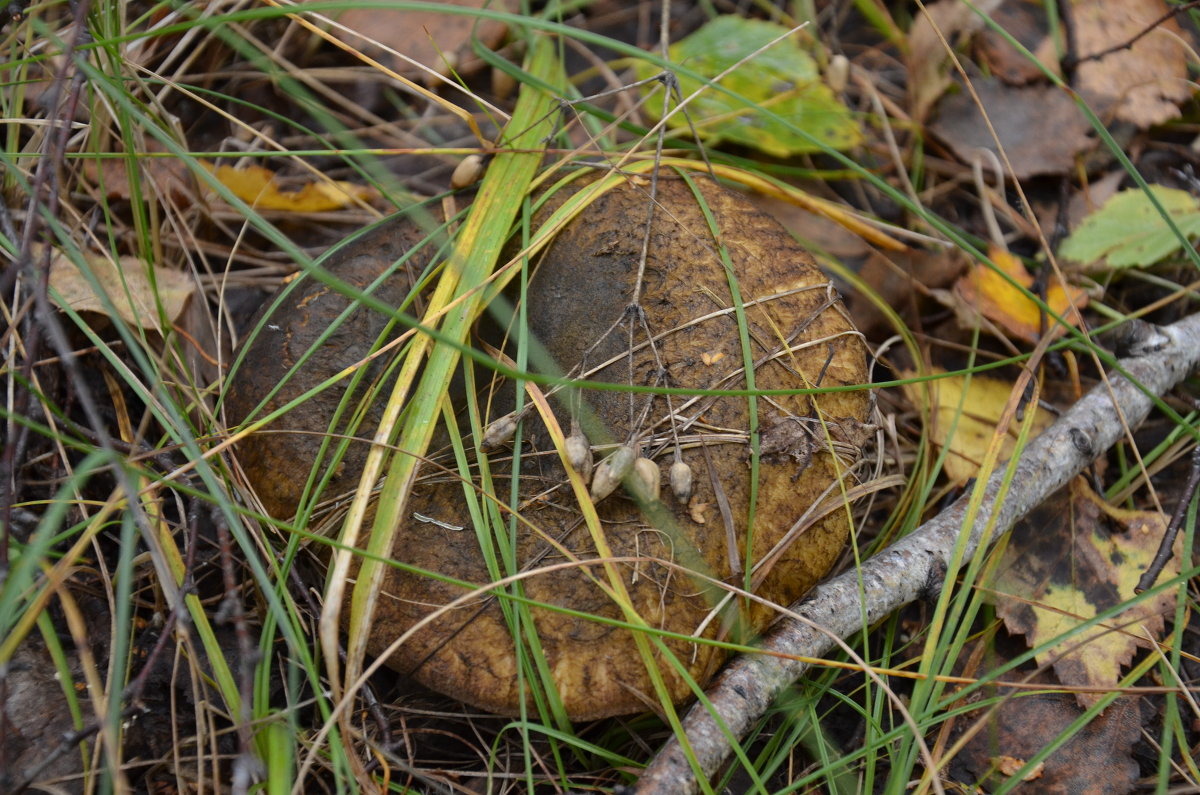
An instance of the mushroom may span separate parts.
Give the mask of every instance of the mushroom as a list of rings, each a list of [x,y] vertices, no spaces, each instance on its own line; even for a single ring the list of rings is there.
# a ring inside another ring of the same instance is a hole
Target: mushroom
[[[631,480],[648,465],[631,466],[611,495],[592,502],[600,522],[588,522],[590,494],[573,491],[552,432],[537,412],[525,414],[521,450],[473,458],[469,473],[479,488],[478,466],[487,465],[495,499],[506,504],[518,470],[521,514],[514,545],[524,601],[503,603],[509,587],[447,610],[444,606],[493,579],[479,543],[510,527],[475,528],[461,481],[432,466],[414,488],[407,511],[436,521],[410,521],[400,528],[392,555],[407,566],[389,570],[375,612],[371,648],[377,654],[423,619],[429,619],[386,663],[447,695],[495,713],[517,714],[525,697],[519,684],[556,688],[569,717],[580,720],[642,711],[656,695],[647,666],[656,666],[670,698],[680,702],[693,694],[687,677],[704,684],[726,656],[710,639],[749,640],[776,616],[759,602],[728,598],[723,583],[755,582],[760,598],[785,605],[807,592],[841,555],[849,529],[845,510],[827,511],[796,533],[796,522],[854,463],[818,441],[806,459],[763,453],[754,469],[749,434],[752,401],[761,421],[820,416],[826,427],[863,423],[869,407],[867,390],[763,397],[660,394],[624,389],[578,389],[572,406],[550,404],[583,424],[588,458],[571,451],[577,468],[590,466],[591,450],[636,449],[645,457],[671,461],[668,495],[639,500]],[[590,381],[637,387],[663,385],[695,390],[746,389],[745,361],[753,362],[755,390],[797,390],[867,384],[866,349],[825,274],[781,226],[741,195],[701,178],[683,179],[663,173],[658,182],[647,257],[641,258],[649,198],[644,186],[628,182],[599,196],[546,250],[527,289],[529,330],[563,371]],[[389,318],[358,307],[289,378],[288,373],[350,301],[316,282],[305,282],[261,315],[285,333],[252,341],[227,399],[228,416],[240,421],[273,391],[267,408],[281,406],[369,354]],[[324,391],[238,444],[237,452],[253,490],[270,514],[291,517],[314,465],[328,477],[327,497],[355,487],[368,445],[352,443],[337,466],[315,462],[324,432],[370,439],[380,410],[372,402],[357,429],[345,425],[366,385],[385,376],[384,362],[372,362],[331,430],[343,390]],[[423,235],[411,218],[398,218],[332,255],[324,267],[360,289],[414,248]],[[484,427],[515,410],[517,384],[474,364]],[[506,617],[516,611],[533,622],[548,681],[541,681],[535,665],[518,677],[520,635],[514,635]],[[385,304],[399,306],[433,255],[424,248],[375,293]],[[511,347],[519,335],[480,323],[481,343]],[[549,197],[533,222],[539,223],[587,180],[578,180]],[[646,659],[634,634],[663,631],[672,637],[655,637]],[[613,593],[626,593],[637,619],[625,612]],[[752,471],[758,474],[756,504],[750,505]],[[705,505],[727,505],[727,510],[703,516]],[[700,200],[706,204],[718,232],[715,238]],[[459,434],[470,434],[465,412]]]

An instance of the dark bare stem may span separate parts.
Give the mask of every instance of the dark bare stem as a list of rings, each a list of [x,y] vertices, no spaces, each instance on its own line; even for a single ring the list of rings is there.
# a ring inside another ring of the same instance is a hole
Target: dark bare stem
[[[251,707],[254,676],[261,657],[260,651],[251,639],[241,596],[241,588],[233,556],[233,541],[224,517],[216,514],[213,518],[216,525],[225,593],[217,613],[217,621],[232,624],[238,648],[239,659],[237,668],[241,710],[235,721],[239,744],[239,755],[234,765],[232,789],[238,795],[244,795],[255,781],[261,780],[263,770],[253,747],[253,737],[250,729],[252,717]]]
[[[90,0],[82,0],[74,6],[74,34],[66,45],[62,60],[62,71],[55,81],[50,94],[50,106],[60,116],[49,119],[57,134],[47,135],[43,156],[39,162],[31,190],[27,218],[18,258],[5,277],[0,295],[7,295],[22,274],[32,275],[33,248],[40,225],[44,194],[46,216],[53,217],[58,211],[57,175],[64,159],[67,140],[84,81],[75,59],[77,50],[89,36],[86,21]],[[0,457],[0,586],[7,580],[9,561],[8,557],[14,505],[19,498],[19,487],[16,469],[23,460],[30,432],[27,425],[10,421],[6,429],[4,450]],[[31,312],[25,322],[25,360],[23,369],[26,384],[33,384],[33,370],[40,348],[40,324],[33,321]],[[49,249],[47,245],[42,267],[34,278],[35,306],[46,321],[55,321],[48,297]],[[21,416],[28,412],[32,397],[29,387],[18,385],[12,416]],[[0,676],[0,739],[8,736],[5,677]],[[7,743],[0,741],[0,771],[8,768]],[[61,356],[68,347],[60,327],[57,341]],[[60,102],[64,85],[69,87],[66,102]]]
[[[1066,84],[1073,87],[1075,83],[1075,73],[1079,63],[1077,39],[1074,18],[1073,0],[1057,0],[1056,7],[1062,24],[1063,36],[1064,54],[1060,64]]]
[[[1162,539],[1154,560],[1141,576],[1135,588],[1135,593],[1140,594],[1153,586],[1169,560],[1173,557],[1175,540],[1186,516],[1190,504],[1200,484],[1200,445],[1193,449],[1191,460],[1191,470],[1189,478]]]

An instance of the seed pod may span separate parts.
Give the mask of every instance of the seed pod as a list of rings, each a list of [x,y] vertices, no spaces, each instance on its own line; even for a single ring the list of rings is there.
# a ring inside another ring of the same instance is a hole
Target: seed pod
[[[628,445],[624,445],[602,461],[596,466],[590,491],[593,502],[599,502],[609,495],[617,488],[632,469],[637,455],[633,448]]]
[[[640,496],[652,501],[658,500],[660,495],[662,474],[658,464],[651,459],[644,457],[639,457],[634,463],[634,471],[639,488],[641,492]]]
[[[435,72],[444,77],[448,77],[454,74],[459,65],[460,59],[457,52],[449,50],[439,52],[439,57],[436,62],[432,66]]]
[[[593,468],[593,458],[589,440],[582,432],[577,425],[573,425],[571,435],[565,439],[565,447],[568,462],[573,469],[580,474],[585,483],[590,480]]]
[[[512,438],[516,431],[518,420],[515,413],[510,413],[499,418],[488,425],[483,436],[482,445],[485,449],[491,449],[499,447],[507,442]]]
[[[830,88],[836,93],[840,93],[845,90],[848,82],[850,63],[845,55],[838,54],[832,58],[826,70],[826,81]]]
[[[690,466],[681,460],[676,460],[669,469],[668,478],[672,492],[681,503],[687,503],[690,498],[693,487],[693,472]]]
[[[495,96],[501,100],[506,99],[512,94],[517,85],[516,78],[507,72],[493,68],[491,75],[491,81],[492,91]]]
[[[456,167],[451,175],[450,184],[452,189],[459,189],[468,187],[479,181],[485,169],[483,154],[473,154],[464,158]]]

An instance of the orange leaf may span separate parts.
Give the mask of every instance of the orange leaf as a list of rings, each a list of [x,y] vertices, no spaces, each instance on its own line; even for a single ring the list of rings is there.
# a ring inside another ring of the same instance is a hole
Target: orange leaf
[[[1039,338],[1040,309],[1038,304],[1015,287],[997,271],[981,262],[958,280],[954,291],[969,305],[1014,336],[1035,344]],[[1049,310],[1073,325],[1078,325],[1080,317],[1077,311],[1088,304],[1088,296],[1082,289],[1068,286],[1065,291],[1059,283],[1048,285],[1046,300]],[[1014,281],[1028,289],[1032,288],[1034,279],[1020,260],[1008,252],[993,247],[988,250],[991,260]],[[1056,337],[1066,331],[1047,314],[1048,333]]]

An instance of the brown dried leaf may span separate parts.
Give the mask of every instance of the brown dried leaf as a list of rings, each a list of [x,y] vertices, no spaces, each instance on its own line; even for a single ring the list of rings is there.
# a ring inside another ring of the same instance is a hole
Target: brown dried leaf
[[[1169,18],[1127,49],[1119,50],[1098,60],[1081,63],[1077,71],[1080,91],[1102,108],[1110,108],[1118,119],[1146,128],[1179,117],[1180,111],[1177,104],[1192,96],[1192,87],[1188,80],[1187,49],[1182,41],[1183,33],[1175,18]],[[1074,4],[1074,23],[1078,54],[1083,57],[1122,45],[1167,13],[1169,6],[1162,0],[1081,0]]]
[[[178,157],[136,157],[136,168],[143,197],[149,189],[157,197],[181,202],[194,194],[193,181],[186,165]],[[129,200],[132,196],[127,161],[123,158],[104,158],[95,160],[85,160],[82,167],[84,177],[109,199]],[[160,153],[165,151],[161,144],[150,139],[145,142],[145,152]]]
[[[1167,517],[1159,512],[1132,511],[1113,507],[1091,490],[1084,479],[1077,477],[1057,499],[1052,498],[1015,527],[994,581],[996,610],[1011,632],[1025,635],[1031,648],[1061,637],[1061,641],[1037,657],[1039,664],[1051,664],[1062,684],[1115,689],[1123,667],[1131,661],[1136,648],[1159,636],[1164,628],[1164,613],[1174,606],[1174,593],[1169,591],[1131,605],[1112,619],[1086,630],[1076,630],[1080,624],[1132,597],[1138,579],[1154,557],[1167,524]],[[1178,575],[1183,536],[1177,541],[1176,554],[1161,576],[1167,578]],[[1086,706],[1096,702],[1099,693],[1078,693],[1079,703]]]
[[[1010,791],[1018,795],[1120,795],[1132,791],[1139,774],[1139,767],[1132,757],[1132,746],[1139,738],[1142,721],[1137,697],[1118,700],[1076,733]],[[1064,732],[1083,712],[1070,695],[1054,693],[1014,694],[1000,704],[990,718],[988,727],[971,738],[952,762],[951,771],[956,778],[980,781],[986,791],[994,791],[1000,783],[995,776],[1010,777],[1029,759]]]
[[[979,62],[987,67],[987,71],[1011,85],[1021,85],[1044,81],[1046,69],[1055,73],[1060,69],[1053,48],[1042,47],[1047,40],[1048,22],[1045,3],[1040,0],[1007,0],[991,16],[993,23],[1007,34],[1003,35],[997,30],[987,26],[976,38],[976,50]],[[1011,44],[1008,35],[1037,57],[1032,61],[1028,55]]]
[[[471,41],[473,32],[486,47],[495,48],[504,38],[508,28],[501,22],[464,15],[391,8],[380,6],[350,7],[335,18],[342,25],[351,29],[353,34],[335,28],[334,33],[349,45],[381,58],[397,72],[409,76],[420,76],[424,73],[412,63],[423,65],[444,76],[456,71],[460,76],[475,71],[483,62],[473,56]],[[506,0],[443,0],[443,5],[511,11],[511,3]]]
[[[1003,0],[985,0],[971,4],[956,0],[942,0],[926,5],[915,21],[909,34],[908,61],[910,112],[916,121],[921,122],[937,100],[951,83],[950,54],[947,50],[946,43],[953,47],[961,37],[970,35],[984,26],[984,17],[1001,4]]]
[[[932,131],[950,146],[962,162],[972,163],[980,148],[998,153],[997,138],[1011,165],[1013,178],[1022,179],[1038,175],[1064,173],[1072,167],[1078,154],[1094,147],[1097,141],[1091,137],[1092,127],[1084,114],[1067,94],[1053,86],[1011,87],[993,78],[973,80],[972,84],[991,124],[990,129],[973,96],[967,92],[948,95],[938,105],[938,118],[931,126]]]
[[[920,314],[923,296],[952,285],[963,271],[966,261],[959,249],[951,247],[934,250],[912,248],[904,252],[887,253],[871,250],[857,271],[865,284],[874,290],[876,296],[868,296],[865,292],[853,291],[847,297],[849,309],[857,327],[869,337],[880,331],[893,328],[889,313],[885,309],[894,310],[902,316],[915,317]]]
[[[163,322],[172,323],[178,320],[196,286],[185,273],[177,270],[153,267],[133,256],[121,257],[117,263],[104,256],[87,255],[88,267],[111,304],[111,309],[84,273],[64,253],[56,252],[51,261],[49,283],[59,297],[56,301],[59,305],[78,311],[96,312],[110,317],[113,308],[125,322],[138,327],[163,332]],[[153,268],[154,284],[149,278]]]

